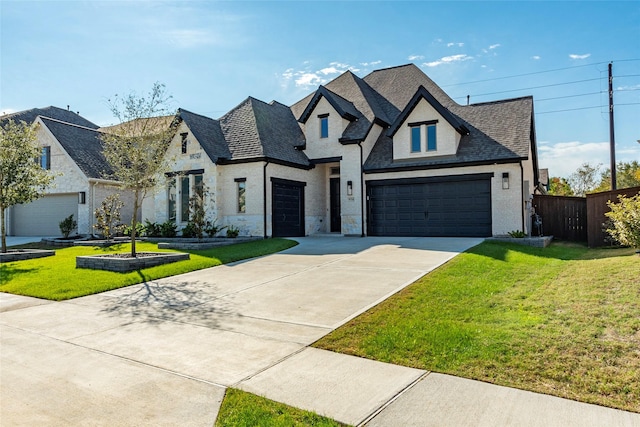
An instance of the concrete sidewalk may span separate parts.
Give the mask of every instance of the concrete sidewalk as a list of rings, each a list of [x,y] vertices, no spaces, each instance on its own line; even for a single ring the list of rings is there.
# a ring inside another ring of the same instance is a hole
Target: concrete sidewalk
[[[52,302],[0,293],[0,423],[4,425],[64,425],[213,426],[226,387],[237,387],[352,424],[368,422],[372,425],[490,425],[541,425],[535,421],[572,425],[640,425],[639,415],[417,370],[309,348],[310,344],[476,243],[481,239],[308,237],[300,239],[299,245],[281,253],[208,269],[63,302]],[[532,417],[537,410],[545,414]]]

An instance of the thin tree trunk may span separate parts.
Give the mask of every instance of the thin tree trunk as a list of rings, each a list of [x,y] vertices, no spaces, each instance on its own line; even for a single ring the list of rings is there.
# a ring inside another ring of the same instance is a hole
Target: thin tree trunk
[[[5,208],[2,206],[0,206],[0,212],[1,244],[1,250],[2,254],[7,252],[6,239],[5,218]]]
[[[132,227],[131,234],[131,256],[136,258],[136,234],[137,218],[137,214],[139,207],[138,198],[139,200],[139,191],[137,188],[134,193],[134,203],[133,216],[131,222]]]

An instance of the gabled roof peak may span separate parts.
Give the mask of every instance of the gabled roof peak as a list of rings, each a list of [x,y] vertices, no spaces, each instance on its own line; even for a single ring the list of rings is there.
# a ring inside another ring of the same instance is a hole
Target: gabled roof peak
[[[415,108],[421,100],[425,100],[453,127],[462,135],[466,135],[470,132],[463,123],[437,100],[424,86],[420,85],[412,98],[396,119],[387,132],[388,136],[393,137],[398,130],[401,124],[405,122],[407,118]]]
[[[298,121],[305,124],[306,122],[322,97],[324,97],[341,117],[350,121],[356,120],[360,114],[353,104],[349,101],[328,89],[324,86],[320,85],[302,113]]]

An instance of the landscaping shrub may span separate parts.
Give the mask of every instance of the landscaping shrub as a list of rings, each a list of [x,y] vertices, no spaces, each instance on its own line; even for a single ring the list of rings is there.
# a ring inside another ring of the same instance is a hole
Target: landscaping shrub
[[[144,235],[148,237],[161,237],[162,233],[162,229],[160,224],[153,222],[151,222],[147,219],[145,219],[144,230]]]
[[[145,225],[141,223],[136,223],[136,236],[142,236],[145,230]],[[121,227],[125,236],[131,236],[131,233],[132,229],[131,225],[121,225]]]
[[[613,238],[621,244],[626,246],[630,246],[640,251],[640,193],[638,195],[628,198],[623,195],[618,196],[620,203],[615,203],[610,201],[606,203],[612,211],[605,213],[613,225],[606,230]]]
[[[217,224],[217,220],[215,219],[212,221],[207,221],[204,228],[204,232],[210,237],[214,237],[220,232],[226,228],[226,226],[221,226]]]
[[[72,214],[66,218],[59,223],[59,227],[62,234],[65,239],[69,237],[69,236],[73,230],[77,229],[77,223],[78,222],[73,219],[74,215]]]
[[[98,230],[99,230],[106,240],[110,240],[113,236],[115,234],[122,230],[124,226],[120,222],[121,218],[120,213],[120,209],[125,205],[120,199],[119,194],[113,194],[106,197],[101,204],[101,206],[95,210],[94,214],[97,222],[93,227]]]
[[[228,238],[234,238],[238,237],[239,233],[239,229],[236,227],[232,225],[229,225],[227,228],[226,234]]]
[[[198,237],[197,233],[198,235],[197,227],[193,222],[189,222],[182,230],[181,233],[182,237],[189,238],[191,238]]]
[[[160,227],[161,237],[171,238],[176,237],[177,233],[177,225],[172,221],[168,220],[161,224],[160,223]]]

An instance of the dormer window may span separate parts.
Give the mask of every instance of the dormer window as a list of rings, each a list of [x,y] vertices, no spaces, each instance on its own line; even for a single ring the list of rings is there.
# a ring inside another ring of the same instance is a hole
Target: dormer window
[[[412,126],[411,129],[411,151],[412,153],[416,153],[421,151],[421,127],[419,126]]]
[[[329,128],[328,130],[329,125],[328,120],[329,114],[322,114],[324,115],[319,115],[320,127],[320,138],[328,138],[329,136]]]
[[[436,125],[435,124],[426,126],[427,134],[426,132],[427,140],[427,151],[436,151],[437,147],[436,136]]]
[[[187,137],[188,133],[182,133],[180,134],[182,139],[181,142],[181,152],[182,154],[186,154],[187,152]]]
[[[410,153],[419,153],[423,151],[436,151],[437,147],[436,128],[437,120],[428,121],[408,124],[410,128]]]

